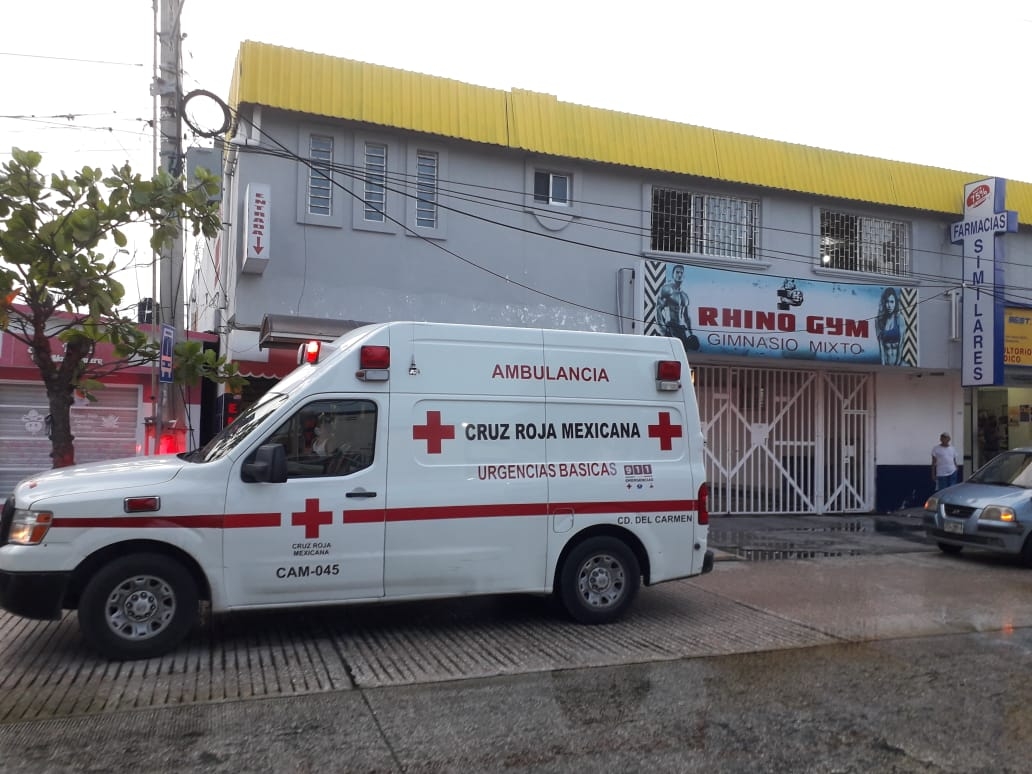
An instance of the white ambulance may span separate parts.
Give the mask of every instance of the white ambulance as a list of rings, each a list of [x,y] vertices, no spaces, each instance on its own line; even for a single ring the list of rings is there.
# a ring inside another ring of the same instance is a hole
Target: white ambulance
[[[557,594],[573,619],[586,623],[608,623],[626,610],[643,582],[648,585],[710,571],[701,424],[683,346],[674,338],[516,328],[396,322],[361,327],[328,344],[305,344],[296,369],[204,447],[188,454],[120,460],[48,471],[22,481],[4,505],[0,530],[0,605],[14,615],[55,620],[67,609],[77,610],[82,635],[95,649],[113,659],[142,658],[170,651],[188,634],[202,599],[214,611],[509,593]]]

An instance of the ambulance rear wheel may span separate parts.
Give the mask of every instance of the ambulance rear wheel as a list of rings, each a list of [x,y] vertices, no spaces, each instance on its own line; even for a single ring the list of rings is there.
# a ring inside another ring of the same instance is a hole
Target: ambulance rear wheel
[[[587,624],[604,624],[619,618],[633,602],[640,585],[640,568],[634,553],[621,541],[616,538],[601,536],[588,539],[574,548],[566,558],[561,570],[559,591],[565,609],[576,621]]]
[[[184,639],[195,621],[198,608],[198,593],[195,581],[185,567],[175,560],[160,554],[137,554],[119,558],[100,569],[88,582],[81,596],[78,609],[80,631],[88,644],[101,654],[111,659],[126,660],[154,657],[170,651]]]

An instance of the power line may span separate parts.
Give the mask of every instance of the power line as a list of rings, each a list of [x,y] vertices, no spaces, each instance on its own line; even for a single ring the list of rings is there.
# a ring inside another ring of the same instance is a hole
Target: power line
[[[73,62],[77,63],[132,67],[145,67],[144,63],[134,63],[103,60],[87,59],[22,53],[16,52],[0,52],[0,56],[48,60]]]
[[[635,322],[645,322],[635,317],[629,318],[622,313],[598,308],[555,295],[505,276],[464,256],[417,232],[401,221],[385,212],[380,212],[384,217],[410,234],[419,238],[433,247],[461,261],[510,285],[515,286],[557,302],[618,319],[629,319]],[[505,228],[566,243],[628,256],[639,260],[643,257],[641,253],[579,242],[550,234],[545,234],[452,208],[444,207],[456,213]],[[257,131],[281,150],[264,149],[265,154],[292,160],[325,177],[326,166],[322,163],[315,163],[298,155],[263,129],[252,124]],[[363,201],[359,195],[339,182],[331,179],[330,183],[358,201]],[[721,271],[743,274],[755,275],[755,272],[729,267],[721,267]],[[946,291],[939,291],[917,303],[922,304],[944,297]],[[241,146],[240,151],[261,153],[263,149],[252,146]],[[942,286],[948,289],[959,287],[960,278],[954,282],[944,281]],[[393,189],[386,189],[405,196],[414,197],[410,192]],[[843,280],[808,280],[823,283],[837,283]],[[807,265],[812,265],[813,257],[805,256]],[[353,172],[350,177],[360,179],[359,173]]]
[[[630,250],[578,240],[552,233],[544,233],[438,202],[438,206],[445,211],[534,237],[638,259],[643,257],[641,250]],[[258,146],[241,146],[240,151],[276,157],[296,162],[324,176],[327,171],[332,171],[360,182],[367,182],[366,171],[349,165],[317,164],[296,154],[263,130],[258,130],[281,150]],[[832,283],[857,281],[853,277],[866,279],[862,284],[908,283],[917,280],[927,287],[957,288],[962,278],[951,279],[930,273],[911,271],[904,275],[866,275],[859,272],[849,272],[850,276],[839,279],[807,279],[813,282]],[[644,227],[591,217],[577,217],[577,227],[588,229],[597,228],[644,238],[648,233]],[[756,252],[756,260],[775,260],[812,268],[816,265],[813,254],[767,248]],[[464,194],[450,198],[511,212],[523,212],[525,208],[521,201],[507,201],[491,197]],[[819,237],[819,233],[764,226],[758,230],[801,236],[811,239]],[[959,261],[961,256],[939,250],[911,248],[910,252]],[[379,177],[375,182],[387,192],[409,198],[417,197],[411,191],[381,183]],[[742,266],[721,266],[720,270],[733,273],[756,274],[746,261],[741,261]],[[658,260],[691,261],[691,254],[670,253],[669,257],[651,256]],[[502,276],[440,246],[434,240],[433,245],[486,272]],[[643,210],[580,200],[584,203],[619,209],[642,216]],[[408,183],[411,176],[394,174],[383,176],[384,182]],[[361,196],[334,179],[331,184],[361,202]],[[525,192],[509,189],[489,188],[496,192],[510,193],[522,201]],[[415,236],[424,237],[384,212],[385,217]],[[506,283],[522,286],[518,282],[505,278]],[[471,188],[488,188],[471,184]],[[1012,285],[1015,290],[1028,289]],[[443,192],[447,193],[453,189],[443,188]],[[574,301],[563,301],[578,306]],[[586,306],[591,311],[601,311]]]

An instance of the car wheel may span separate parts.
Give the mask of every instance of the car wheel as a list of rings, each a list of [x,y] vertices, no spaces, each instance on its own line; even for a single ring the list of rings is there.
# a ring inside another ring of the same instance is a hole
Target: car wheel
[[[943,542],[938,542],[938,548],[944,553],[952,555],[956,555],[961,553],[963,546],[960,546]]]
[[[603,624],[619,618],[634,600],[640,585],[640,568],[634,553],[620,540],[610,537],[596,537],[585,540],[569,553],[560,571],[560,595],[565,608],[572,618],[584,624]]]
[[[1020,558],[1025,567],[1032,567],[1032,533],[1026,539],[1021,551]]]
[[[198,594],[195,581],[181,563],[160,554],[137,554],[120,558],[102,567],[88,582],[81,596],[78,609],[80,631],[88,644],[104,656],[118,661],[154,657],[172,650],[188,633],[196,618],[198,610]]]

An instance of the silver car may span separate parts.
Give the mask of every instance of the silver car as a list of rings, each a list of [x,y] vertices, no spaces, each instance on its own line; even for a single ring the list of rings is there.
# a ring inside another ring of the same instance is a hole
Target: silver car
[[[1032,530],[1032,447],[1024,447],[1002,453],[992,459],[963,482],[940,491],[929,497],[924,506],[927,533],[944,553],[957,554],[967,546],[1005,554],[1020,556],[1026,565],[1032,566],[1032,541],[1028,538]]]

